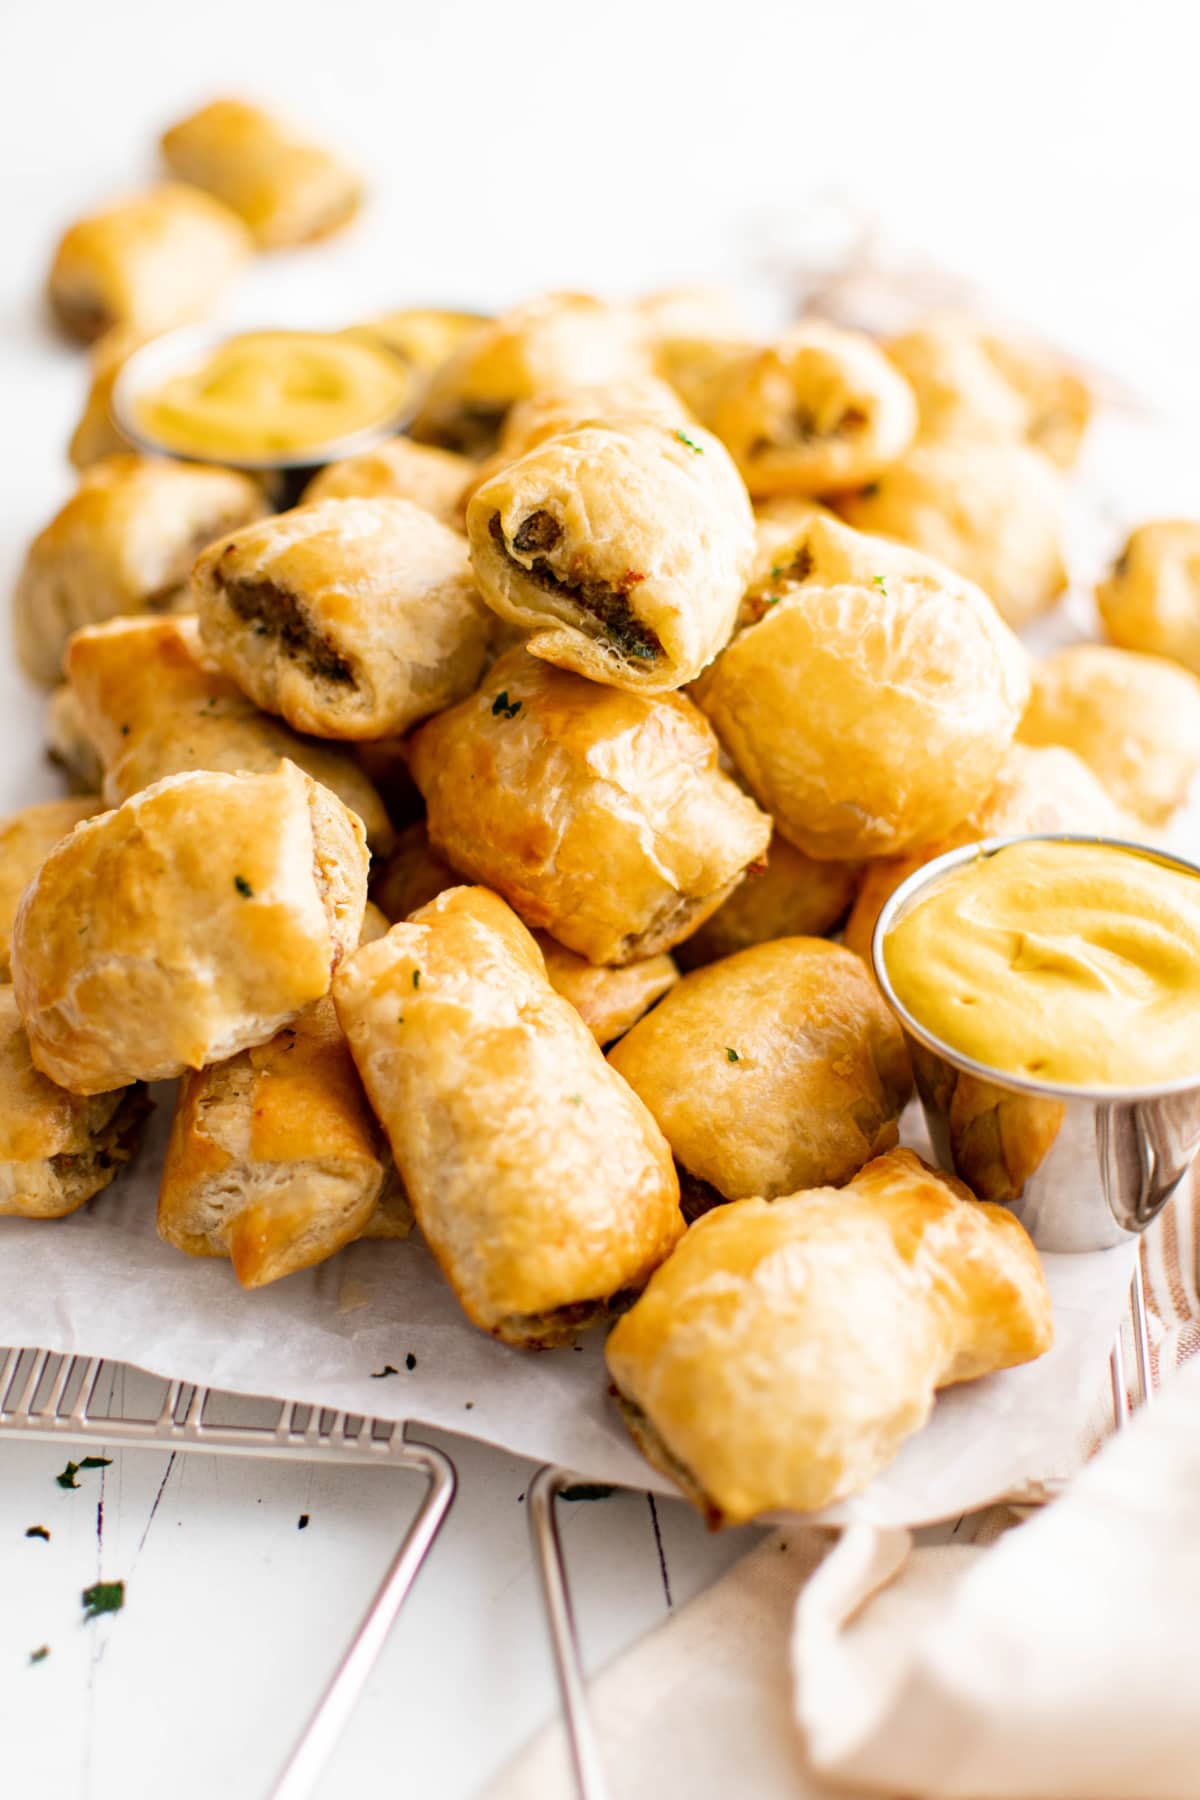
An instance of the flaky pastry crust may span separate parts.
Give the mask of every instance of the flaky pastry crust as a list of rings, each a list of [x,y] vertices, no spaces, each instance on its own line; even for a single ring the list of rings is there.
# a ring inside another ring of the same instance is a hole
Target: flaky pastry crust
[[[484,889],[453,888],[344,963],[335,979],[333,1000],[371,1102],[387,1133],[421,1230],[461,1305],[475,1324],[507,1342],[537,1348],[565,1341],[636,1291],[675,1243],[683,1227],[670,1152],[647,1110],[605,1060],[576,1011],[551,989],[537,945],[504,902]]]
[[[1105,633],[1113,645],[1169,658],[1200,675],[1200,520],[1162,519],[1144,523],[1131,533],[1107,578],[1096,589],[1096,602]]]
[[[938,1388],[1032,1360],[1050,1348],[1053,1332],[1050,1302],[1037,1252],[1012,1213],[974,1200],[962,1185],[927,1169],[910,1151],[897,1150],[867,1165],[844,1190],[815,1189],[775,1201],[749,1198],[712,1212],[692,1229],[608,1338],[606,1355],[627,1424],[648,1459],[678,1482],[714,1525],[737,1524],[777,1510],[813,1512],[862,1489],[928,1419]]]

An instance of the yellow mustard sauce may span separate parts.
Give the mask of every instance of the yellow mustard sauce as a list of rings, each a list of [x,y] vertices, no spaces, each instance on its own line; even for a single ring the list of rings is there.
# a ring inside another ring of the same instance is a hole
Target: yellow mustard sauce
[[[903,911],[883,943],[883,962],[896,996],[917,1023],[951,1049],[995,1070],[1040,1082],[1083,1087],[1148,1087],[1200,1076],[1200,878],[1141,852],[1113,847],[1042,841],[1017,844],[957,866]]]
[[[132,419],[139,431],[162,447],[182,455],[221,461],[286,459],[305,455],[363,432],[385,428],[398,418],[410,391],[412,375],[385,347],[338,334],[295,331],[272,331],[235,335],[200,355],[195,362],[138,393],[131,402]]]

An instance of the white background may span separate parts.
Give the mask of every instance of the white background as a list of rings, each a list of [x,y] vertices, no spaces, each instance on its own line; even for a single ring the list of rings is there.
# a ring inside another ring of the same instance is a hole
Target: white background
[[[1109,366],[1185,419],[1200,403],[1194,336],[1200,309],[1200,88],[1191,5],[871,0],[802,4],[533,3],[206,0],[197,7],[137,0],[91,4],[1,0],[0,412],[6,436],[0,498],[0,578],[7,587],[27,539],[71,490],[63,449],[83,397],[84,360],[45,331],[37,296],[56,234],[71,217],[151,172],[157,130],[212,93],[240,91],[282,103],[358,156],[374,177],[375,203],[343,240],[259,264],[230,302],[231,319],[335,322],[406,301],[492,307],[545,284],[616,292],[709,275],[749,288],[765,314],[787,300],[777,277],[833,208],[849,201],[897,242],[986,282],[1005,307]],[[176,1800],[257,1800],[390,1552],[404,1483],[382,1474],[313,1474],[176,1460],[152,1517],[166,1458],[126,1456],[103,1474],[103,1533],[96,1522],[101,1476],[73,1495],[52,1484],[61,1454],[0,1445],[0,1789],[22,1800],[138,1800],[169,1788]],[[459,1444],[464,1493],[323,1789],[324,1799],[365,1791],[471,1795],[553,1703],[524,1538],[525,1464]],[[571,1509],[568,1532],[591,1654],[604,1655],[664,1613],[666,1598],[646,1499],[620,1496]],[[9,776],[29,796],[56,791],[38,744],[39,701],[0,672],[0,728]],[[748,1541],[711,1543],[685,1508],[659,1504],[662,1539],[677,1602]],[[100,1573],[130,1580],[126,1613],[84,1630],[76,1595]],[[1200,506],[1200,472],[1182,468],[1179,488]],[[53,1529],[50,1546],[22,1538],[33,1522]],[[30,1670],[26,1653],[45,1641],[52,1657]]]

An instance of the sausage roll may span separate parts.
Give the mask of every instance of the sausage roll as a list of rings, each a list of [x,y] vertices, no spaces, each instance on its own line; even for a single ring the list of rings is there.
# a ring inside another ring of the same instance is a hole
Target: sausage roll
[[[417,444],[404,437],[397,437],[370,450],[324,467],[316,474],[303,493],[303,504],[333,499],[358,498],[395,498],[413,502],[448,526],[458,526],[460,516],[459,499],[475,467],[468,459],[436,447]]]
[[[1065,1114],[1064,1103],[1002,1089],[958,1070],[914,1041],[911,1046],[915,1083],[925,1106],[945,1123],[946,1140],[954,1170],[980,1199],[1005,1204],[1018,1200],[1057,1139]]]
[[[671,949],[715,911],[770,841],[770,821],[719,767],[718,741],[696,708],[682,695],[650,697],[596,685],[537,661],[518,648],[498,660],[476,695],[421,727],[412,742],[412,773],[426,800],[430,839],[457,869],[502,893],[530,925],[542,928],[593,963],[626,964]]]
[[[328,149],[295,129],[289,122],[260,107],[229,98],[213,101],[166,131],[160,142],[166,166],[173,175],[215,196],[243,220],[260,248],[279,248],[326,236],[343,226],[359,209],[363,188],[361,174]]]
[[[129,452],[131,446],[118,429],[112,417],[111,400],[116,379],[129,356],[146,341],[143,334],[130,328],[113,328],[95,343],[90,352],[91,382],[83,410],[69,443],[68,456],[72,466],[81,471],[104,458]]]
[[[409,365],[415,375],[427,377],[490,321],[482,314],[434,308],[403,308],[376,315],[360,324],[346,328],[350,334],[383,344]]]
[[[1061,745],[1073,750],[1092,770],[1119,806],[1150,826],[1163,826],[1183,801],[1200,762],[1200,679],[1163,658],[1094,644],[1076,644],[1053,652],[1034,667],[1032,695],[1018,732],[1022,742],[1035,745]]]
[[[323,737],[366,740],[398,733],[469,694],[481,675],[487,652],[489,621],[476,593],[463,539],[411,502],[398,499],[341,499],[303,506],[213,543],[194,565],[191,588],[204,640],[220,664],[258,704],[283,716],[295,729]]]
[[[685,1209],[690,1215],[722,1200],[758,1195],[769,1199],[801,1188],[842,1184],[872,1157],[897,1144],[899,1116],[911,1093],[911,1076],[902,1033],[859,959],[843,947],[820,938],[786,938],[757,945],[688,975],[613,1048],[609,1060],[645,1102],[671,1145],[681,1174]]]
[[[0,822],[0,981],[8,981],[12,928],[21,894],[51,850],[81,821],[94,815],[102,807],[98,795],[82,796],[51,800],[29,806]]]
[[[1065,590],[1067,579],[1063,548],[1065,488],[1059,472],[1043,453],[1017,442],[950,442],[919,444],[858,493],[843,496],[837,510],[856,529],[905,542],[978,584],[990,596],[1008,623],[1018,627],[1046,609]]]
[[[910,1151],[897,1150],[871,1163],[843,1190],[816,1189],[770,1203],[754,1197],[712,1213],[693,1227],[607,1340],[606,1356],[627,1425],[648,1460],[672,1478],[716,1527],[780,1510],[811,1512],[861,1490],[929,1418],[937,1388],[1030,1361],[1047,1351],[1054,1337],[1050,1300],[1036,1250],[1012,1213],[974,1200],[962,1184],[926,1168]]]
[[[104,799],[113,806],[167,776],[194,770],[267,774],[286,757],[339,797],[363,822],[370,845],[381,852],[389,849],[394,833],[375,788],[347,749],[301,737],[258,709],[205,653],[195,619],[182,617],[115,619],[75,634],[65,660],[80,726],[101,761]]]
[[[387,1182],[399,1192],[400,1207],[383,1208],[389,1235],[402,1235],[403,1191],[367,1101],[329,997],[305,1009],[267,1043],[182,1077],[158,1197],[158,1230],[164,1240],[190,1255],[228,1257],[242,1286],[258,1287],[326,1259],[353,1239],[369,1233]]]
[[[24,893],[13,928],[11,960],[17,999],[38,1069],[78,1093],[95,1094],[138,1080],[166,1079],[267,1041],[303,1007],[328,991],[332,969],[359,938],[366,898],[367,856],[362,824],[334,795],[287,761],[270,775],[194,772],[167,778],[99,817],[86,821],[50,853]]]
[[[84,1097],[57,1085],[33,1065],[12,986],[0,986],[0,1215],[55,1219],[76,1211],[107,1185],[134,1152],[149,1105],[140,1085]]]
[[[531,933],[542,953],[551,986],[575,1007],[600,1045],[606,1045],[624,1034],[678,979],[678,969],[670,956],[662,953],[619,967],[595,966],[542,931]],[[446,889],[460,884],[462,878],[432,849],[424,823],[416,824],[401,833],[372,890],[387,917],[397,921],[407,918]]]
[[[1045,452],[1059,467],[1069,467],[1077,458],[1092,407],[1089,386],[1062,359],[1042,347],[1003,336],[968,316],[945,314],[932,317],[887,345],[888,356],[906,377],[916,397],[919,419],[918,436],[923,440],[967,439],[1023,441]]]
[[[951,849],[988,838],[1031,833],[1075,832],[1120,838],[1136,837],[1139,831],[1129,815],[1120,809],[1092,770],[1071,751],[1061,747],[1034,748],[1015,742],[1006,755],[993,786],[984,801],[941,840],[909,855],[875,860],[867,866],[844,933],[844,942],[870,965],[873,934],[881,909],[900,884],[925,863]],[[1000,1197],[983,1191],[969,1176],[964,1176],[984,1199]]]
[[[585,295],[551,293],[528,302],[477,328],[431,376],[411,430],[415,438],[474,456],[491,453],[511,405],[549,387],[594,385],[618,381],[649,372],[649,358],[634,314]]]
[[[754,553],[753,516],[742,483],[722,445],[697,427],[673,427],[639,416],[628,415],[549,438],[478,488],[466,509],[472,561],[484,599],[501,618],[530,632],[530,654],[608,685],[660,693],[682,686],[710,662],[731,635]]]
[[[678,1239],[683,1227],[670,1151],[645,1107],[609,1066],[576,1011],[551,989],[537,945],[504,902],[484,889],[450,889],[379,941],[359,949],[339,970],[333,990],[337,1012],[374,1110],[384,1125],[422,1233],[471,1322],[509,1343],[542,1348],[570,1340],[585,1326],[607,1316],[637,1290]]]
[[[970,584],[929,562],[895,561],[903,552],[844,532],[815,515],[808,529],[812,568],[793,571],[790,586],[759,621],[741,632],[691,690],[712,721],[754,796],[774,816],[777,830],[806,854],[823,861],[895,854],[937,840],[986,796],[1013,736],[1030,688],[1025,652],[985,596]]]
[[[1200,520],[1173,519],[1148,522],[1132,532],[1107,579],[1097,587],[1096,602],[1106,635],[1112,643],[1129,650],[1152,653],[1178,662],[1200,675]]]
[[[89,341],[117,326],[128,326],[148,337],[204,317],[252,253],[252,240],[240,218],[225,205],[191,185],[164,182],[106,207],[71,225],[57,246],[49,275],[48,300],[58,324],[73,336]]]
[[[104,459],[86,471],[75,494],[31,544],[14,594],[13,613],[17,652],[28,675],[48,686],[59,679],[66,640],[75,629],[118,615],[170,609],[185,591],[189,571],[196,554],[214,539],[261,516],[266,509],[261,489],[245,475],[221,468],[125,455]]]
[[[799,322],[775,344],[737,358],[715,381],[699,416],[727,446],[754,497],[776,494],[823,495],[861,486],[903,453],[916,432],[916,407],[909,385],[868,337],[813,320]]]
[[[103,765],[85,729],[78,699],[65,680],[53,689],[47,702],[46,725],[47,755],[61,769],[73,794],[91,795],[100,791],[104,777]]]
[[[806,856],[777,834],[770,843],[765,867],[751,871],[719,909],[677,948],[677,959],[685,969],[696,968],[761,943],[788,937],[820,937],[832,931],[847,914],[861,879],[861,866],[855,862],[818,861]]]

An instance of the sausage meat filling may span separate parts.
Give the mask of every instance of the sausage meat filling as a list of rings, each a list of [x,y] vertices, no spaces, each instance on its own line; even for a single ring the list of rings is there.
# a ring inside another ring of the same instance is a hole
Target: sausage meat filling
[[[318,631],[296,597],[269,581],[237,580],[229,581],[217,576],[234,616],[251,626],[255,634],[276,638],[287,655],[300,662],[314,678],[333,683],[353,684],[355,678],[352,663]]]
[[[558,610],[567,623],[579,624],[578,612],[599,624],[603,636],[626,658],[647,663],[655,661],[664,649],[658,635],[633,612],[627,596],[642,578],[633,572],[618,585],[585,579],[577,581],[563,580],[541,552],[555,549],[562,537],[562,527],[547,510],[537,509],[524,520],[513,537],[511,549],[505,537],[500,514],[494,512],[489,522],[489,532],[505,556],[535,588],[568,604],[572,611]],[[535,553],[529,566],[516,560],[511,551],[524,555]]]

